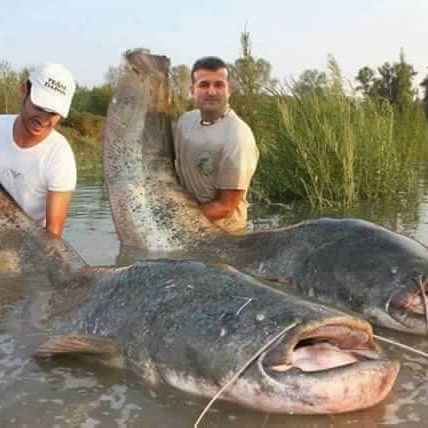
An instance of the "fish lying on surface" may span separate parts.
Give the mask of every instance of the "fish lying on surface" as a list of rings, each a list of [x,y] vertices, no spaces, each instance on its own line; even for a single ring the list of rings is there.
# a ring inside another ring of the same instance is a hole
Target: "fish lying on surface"
[[[55,337],[40,347],[37,353],[38,357],[50,357],[67,354],[76,356],[88,354],[102,359],[105,363],[122,366],[129,365],[152,386],[164,382],[178,389],[200,396],[212,397],[258,350],[285,327],[297,320],[298,324],[258,357],[233,385],[228,388],[222,398],[257,410],[269,412],[312,414],[344,412],[371,406],[383,399],[392,387],[398,372],[398,363],[384,359],[374,343],[370,324],[272,289],[239,272],[209,266],[201,262],[160,260],[143,262],[105,274],[90,290],[73,287],[64,294],[64,287],[51,296],[52,312],[66,314],[53,323]]]
[[[250,233],[244,236],[225,235],[205,218],[195,202],[191,201],[179,185],[174,171],[170,123],[168,113],[168,74],[169,60],[165,57],[145,54],[137,50],[126,53],[127,63],[108,111],[103,142],[103,166],[114,223],[123,247],[139,248],[160,254],[182,258],[191,257],[232,264],[239,269],[277,283],[281,289],[293,288],[304,295],[357,312],[377,325],[414,334],[428,334],[427,302],[428,286],[428,250],[417,242],[369,222],[352,219],[321,219],[308,221],[283,229]]]
[[[238,380],[227,388],[221,398],[261,411],[308,414],[345,412],[373,406],[383,400],[393,386],[399,369],[399,363],[386,358],[374,341],[370,324],[335,310],[311,303],[266,286],[257,279],[227,267],[216,267],[193,261],[145,261],[128,267],[116,268],[88,267],[82,260],[75,268],[68,263],[76,258],[75,252],[60,239],[53,239],[21,212],[0,188],[0,249],[6,241],[9,249],[18,250],[23,246],[25,251],[17,251],[21,272],[38,271],[37,263],[43,263],[43,272],[51,273],[50,267],[59,274],[43,288],[42,298],[37,298],[37,289],[32,289],[30,297],[25,297],[25,286],[20,287],[18,298],[12,293],[8,299],[8,288],[3,280],[11,272],[0,272],[1,296],[0,305],[14,306],[16,313],[29,314],[39,329],[39,335],[46,336],[36,353],[39,358],[52,358],[64,355],[86,357],[104,364],[130,368],[148,384],[153,385],[164,383],[195,395],[211,397],[244,365],[251,363]],[[251,357],[286,327],[291,328],[252,361]],[[14,243],[13,239],[28,241]]]

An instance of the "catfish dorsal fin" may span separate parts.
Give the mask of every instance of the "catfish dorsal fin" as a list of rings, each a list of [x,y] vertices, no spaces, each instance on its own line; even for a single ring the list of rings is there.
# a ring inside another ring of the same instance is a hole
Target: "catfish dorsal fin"
[[[66,336],[59,336],[53,337],[39,347],[33,355],[35,358],[51,358],[68,355],[76,357],[94,357],[101,362],[108,365],[119,366],[123,366],[122,355],[119,346],[110,339],[105,337],[76,335],[68,335]]]

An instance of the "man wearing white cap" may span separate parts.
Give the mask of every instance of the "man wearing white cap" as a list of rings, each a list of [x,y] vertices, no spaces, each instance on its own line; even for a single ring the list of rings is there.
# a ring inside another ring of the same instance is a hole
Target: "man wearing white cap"
[[[76,86],[75,82],[70,72],[60,64],[47,63],[33,70],[28,81],[21,84],[22,105],[21,112],[17,115],[0,115],[0,182],[26,213],[36,222],[46,227],[46,230],[56,236],[61,237],[70,202],[71,194],[76,185],[76,164],[72,150],[66,139],[54,129],[62,117],[67,117]]]

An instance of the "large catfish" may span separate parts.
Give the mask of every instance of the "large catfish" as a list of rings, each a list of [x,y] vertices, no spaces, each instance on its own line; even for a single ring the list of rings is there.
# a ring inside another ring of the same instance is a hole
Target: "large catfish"
[[[195,395],[211,397],[247,362],[251,363],[238,380],[224,391],[223,399],[265,412],[309,414],[337,413],[369,407],[383,399],[390,390],[397,376],[398,363],[385,359],[373,341],[372,330],[368,323],[345,315],[337,311],[290,296],[266,286],[246,275],[228,268],[212,267],[201,262],[160,260],[142,262],[106,273],[89,287],[70,286],[54,289],[49,300],[52,319],[47,325],[56,334],[38,349],[37,356],[45,358],[68,355],[94,358],[110,365],[131,368],[153,386],[164,383]],[[287,326],[294,326],[252,362],[251,357]]]
[[[259,280],[228,267],[215,267],[192,261],[149,261],[122,268],[90,267],[62,240],[50,236],[26,216],[0,187],[0,253],[13,255],[0,271],[0,316],[10,307],[35,321],[45,339],[35,355],[42,358],[64,355],[81,356],[111,365],[130,367],[150,385],[163,383],[196,395],[211,397],[239,370],[249,363],[248,369],[225,392],[222,398],[258,410],[286,413],[338,413],[369,407],[383,400],[394,384],[400,365],[386,358],[374,342],[371,326],[366,322],[317,304],[310,303],[263,285]],[[48,274],[39,299],[36,286],[26,294],[25,284],[18,289],[15,281],[9,281],[11,272],[32,277],[36,273]],[[283,331],[281,335],[253,361],[251,357]]]
[[[145,54],[136,50],[126,53],[126,64],[115,94],[109,106],[103,142],[103,158],[104,172],[115,226],[123,246],[139,248],[170,256],[192,257],[230,263],[239,269],[276,282],[282,288],[292,287],[304,295],[357,312],[378,325],[415,334],[427,334],[428,250],[417,242],[369,222],[352,219],[323,219],[308,221],[283,229],[251,233],[244,236],[225,235],[205,218],[195,202],[188,197],[178,183],[174,170],[170,122],[168,112],[168,76],[169,60],[165,57]]]

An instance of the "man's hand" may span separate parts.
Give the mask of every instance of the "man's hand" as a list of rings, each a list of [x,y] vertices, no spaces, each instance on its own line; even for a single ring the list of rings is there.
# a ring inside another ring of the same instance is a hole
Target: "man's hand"
[[[201,205],[202,211],[207,218],[212,222],[224,218],[229,217],[238,206],[242,198],[245,191],[243,190],[231,190],[219,189],[217,192],[217,196],[215,200],[206,203]]]
[[[72,192],[53,192],[49,191],[47,194],[46,205],[46,230],[56,236],[61,237],[66,218],[69,210],[71,196]]]

